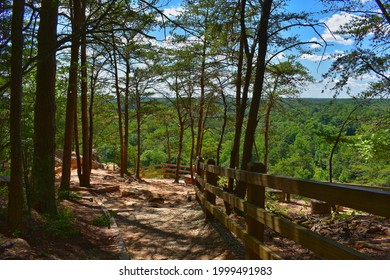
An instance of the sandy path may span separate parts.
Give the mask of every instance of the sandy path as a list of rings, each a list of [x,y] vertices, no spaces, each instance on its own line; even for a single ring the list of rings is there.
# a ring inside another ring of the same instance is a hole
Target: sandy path
[[[203,212],[195,198],[193,186],[182,183],[177,184],[172,183],[172,179],[150,179],[143,182],[133,182],[129,183],[118,181],[116,176],[109,176],[105,182],[120,185],[120,192],[107,193],[99,196],[100,201],[113,215],[130,259],[149,260],[176,259],[183,260],[206,259],[243,259],[243,249],[241,244],[215,222],[205,220]]]

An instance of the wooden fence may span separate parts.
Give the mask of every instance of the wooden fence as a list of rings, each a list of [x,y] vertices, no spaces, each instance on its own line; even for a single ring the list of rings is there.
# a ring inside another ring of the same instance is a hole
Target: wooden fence
[[[278,216],[265,210],[265,188],[270,188],[280,190],[290,194],[294,194],[362,211],[389,218],[390,214],[390,190],[369,188],[296,179],[270,175],[255,172],[256,164],[251,164],[251,172],[216,166],[213,160],[209,160],[206,165],[199,159],[196,164],[196,192],[198,198],[204,206],[206,217],[215,217],[239,238],[243,241],[246,247],[246,259],[282,259],[277,254],[264,245],[264,227],[266,226],[310,250],[320,257],[326,259],[370,259],[370,257],[328,238],[314,232],[309,229]],[[246,200],[240,198],[219,187],[217,183],[218,177],[224,177],[236,180],[237,183],[246,185],[247,191]],[[246,219],[246,230],[229,218],[222,209],[216,206],[216,197],[221,198],[232,207],[245,213]]]
[[[142,167],[140,169],[140,176],[143,178],[151,178],[155,177],[168,178],[174,178],[176,174],[177,166],[176,164],[172,164],[162,163],[164,164],[159,164],[150,166]],[[179,168],[179,175],[180,177],[184,177],[186,175],[190,175],[191,173],[191,168],[190,166],[180,165]]]

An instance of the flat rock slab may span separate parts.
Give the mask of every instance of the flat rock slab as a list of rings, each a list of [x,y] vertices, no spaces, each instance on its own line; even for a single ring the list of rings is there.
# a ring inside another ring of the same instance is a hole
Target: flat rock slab
[[[93,192],[99,194],[111,192],[116,192],[120,190],[120,186],[118,185],[114,186],[94,186],[90,188],[84,187],[72,187],[71,186],[70,191],[78,191]]]

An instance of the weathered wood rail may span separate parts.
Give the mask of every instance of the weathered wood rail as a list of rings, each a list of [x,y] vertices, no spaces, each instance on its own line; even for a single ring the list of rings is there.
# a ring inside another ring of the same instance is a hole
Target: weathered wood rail
[[[176,173],[177,168],[177,164],[173,164],[163,163],[164,164],[160,164],[149,166],[141,167],[140,174],[142,178],[162,177],[163,178],[174,178]],[[190,175],[191,173],[191,168],[190,166],[180,165],[179,168],[179,175],[180,177],[184,177],[186,175]]]
[[[370,257],[328,238],[265,210],[265,188],[277,189],[289,193],[328,202],[385,217],[390,217],[390,190],[380,189],[374,189],[363,187],[296,179],[221,167],[215,165],[213,160],[209,160],[206,165],[199,159],[196,164],[196,185],[195,189],[199,200],[204,205],[206,218],[215,217],[239,238],[243,241],[246,247],[246,258],[251,259],[282,259],[278,255],[264,245],[264,227],[266,226],[310,250],[320,257],[326,259],[370,259]],[[238,184],[245,184],[247,188],[246,200],[229,193],[217,184],[218,177],[225,177],[236,180]],[[245,213],[246,219],[246,230],[229,218],[225,211],[216,206],[216,197],[221,198],[232,207]]]

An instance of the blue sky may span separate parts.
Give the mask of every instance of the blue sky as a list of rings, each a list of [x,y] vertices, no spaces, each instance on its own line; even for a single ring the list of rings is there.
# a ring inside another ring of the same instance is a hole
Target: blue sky
[[[300,58],[301,63],[308,68],[312,76],[314,76],[318,82],[307,87],[307,89],[300,96],[308,98],[328,98],[333,97],[333,92],[332,92],[326,88],[326,83],[318,81],[322,80],[322,74],[328,70],[332,60],[331,56],[345,51],[351,49],[354,45],[353,39],[343,38],[339,35],[331,34],[328,29],[323,28],[318,30],[322,37],[326,40],[328,44],[326,50],[318,48],[316,54],[312,55],[307,55]],[[316,13],[315,18],[326,24],[332,32],[336,32],[341,25],[347,23],[352,15],[345,13],[326,14],[320,13],[324,8],[321,2],[317,0],[305,1],[307,0],[291,0],[289,6],[290,11],[299,12],[312,12]],[[368,76],[358,80],[352,80],[350,84],[353,93],[357,94],[358,93],[366,88],[368,82],[375,78]],[[304,40],[321,42],[320,36],[310,29],[300,29],[302,39]],[[165,10],[167,14],[173,17],[180,10],[181,0],[171,0]],[[343,98],[350,97],[345,94],[342,94],[338,97]],[[311,45],[315,50],[315,44]]]

